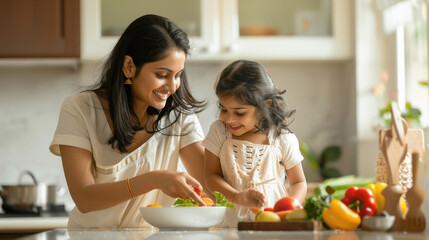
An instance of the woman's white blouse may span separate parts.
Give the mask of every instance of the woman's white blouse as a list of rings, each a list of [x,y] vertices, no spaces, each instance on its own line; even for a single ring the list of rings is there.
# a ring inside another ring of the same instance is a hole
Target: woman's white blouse
[[[67,145],[82,148],[90,151],[93,155],[95,179],[95,183],[102,183],[119,181],[136,176],[149,171],[158,170],[166,170],[185,171],[183,166],[179,160],[179,150],[193,143],[203,140],[204,134],[198,119],[194,114],[188,115],[182,114],[178,121],[161,133],[156,133],[142,145],[131,153],[123,154],[112,148],[108,141],[112,134],[103,109],[95,92],[88,91],[67,98],[62,105],[58,125],[49,150],[54,154],[60,156],[59,145]],[[139,208],[154,203],[166,206],[172,205],[173,199],[158,190],[154,190],[110,208],[88,213],[81,213],[76,207],[70,212],[69,229],[93,228],[134,228],[151,227],[143,219],[139,212]]]

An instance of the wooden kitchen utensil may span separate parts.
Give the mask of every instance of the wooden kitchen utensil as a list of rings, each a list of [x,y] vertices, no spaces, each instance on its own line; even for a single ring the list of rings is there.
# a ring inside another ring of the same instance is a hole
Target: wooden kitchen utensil
[[[403,160],[404,160],[408,150],[408,145],[406,141],[407,129],[408,131],[407,122],[400,117],[399,109],[396,103],[392,102],[391,105],[391,116],[392,121],[391,125],[391,129],[384,132],[380,131],[381,137],[378,139],[381,140],[381,151],[387,164],[388,170],[388,177],[389,181],[388,184],[393,185],[399,184],[399,167]]]
[[[391,129],[382,129],[379,133],[379,147],[384,159],[384,161],[388,169],[387,173],[388,185],[382,193],[385,197],[386,201],[385,210],[391,215],[395,215],[395,222],[390,231],[402,231],[403,229],[404,218],[400,210],[399,199],[404,192],[400,187],[398,183],[400,181],[399,176],[399,166],[404,159],[407,152],[412,153],[417,153],[421,156],[423,156],[424,150],[423,131],[420,129],[408,129],[406,121],[400,117],[399,111],[396,104],[392,103],[391,107],[392,121]]]
[[[412,175],[413,185],[406,194],[406,201],[407,199],[409,209],[405,219],[404,226],[404,230],[408,232],[421,232],[425,230],[426,223],[424,214],[422,213],[421,207],[425,199],[425,193],[423,189],[418,184],[418,177],[417,179],[419,161],[420,155],[416,152],[412,154]]]
[[[408,146],[406,140],[407,128],[407,124],[400,116],[399,110],[396,104],[392,102],[391,109],[392,120],[391,129],[379,131],[380,149],[385,160],[388,171],[388,185],[382,192],[386,200],[385,203],[385,210],[391,215],[395,216],[395,222],[390,231],[401,231],[403,226],[404,219],[400,207],[399,201],[404,192],[399,185],[399,171],[400,165],[405,158],[408,150]]]

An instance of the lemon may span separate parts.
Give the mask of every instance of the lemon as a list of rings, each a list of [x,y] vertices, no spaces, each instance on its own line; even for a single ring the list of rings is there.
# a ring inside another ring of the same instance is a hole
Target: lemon
[[[259,211],[255,217],[255,221],[258,222],[280,222],[281,220],[279,216],[275,213],[270,211]]]

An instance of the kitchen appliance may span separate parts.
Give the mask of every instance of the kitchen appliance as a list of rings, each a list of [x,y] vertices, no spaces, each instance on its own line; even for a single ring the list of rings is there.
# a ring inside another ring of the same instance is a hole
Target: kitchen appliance
[[[57,185],[49,185],[41,183],[38,183],[34,175],[31,171],[26,170],[21,173],[18,179],[18,185],[1,185],[0,195],[3,201],[2,206],[4,213],[0,215],[0,217],[17,216],[31,216],[54,215],[58,215],[63,216],[67,214],[64,205],[57,205],[57,197],[62,195],[65,191],[64,188]],[[34,184],[23,184],[22,179],[26,176],[30,176]]]

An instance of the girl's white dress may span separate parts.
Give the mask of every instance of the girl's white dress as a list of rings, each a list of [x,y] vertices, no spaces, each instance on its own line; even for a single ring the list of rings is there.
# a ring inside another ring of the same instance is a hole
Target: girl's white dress
[[[205,139],[202,143],[204,147],[215,155],[219,157],[222,169],[222,173],[225,179],[231,186],[240,191],[253,187],[259,190],[265,194],[267,205],[264,207],[273,207],[277,200],[288,195],[285,184],[287,184],[286,177],[286,170],[291,168],[302,161],[303,157],[299,149],[299,143],[295,135],[291,133],[282,133],[279,137],[275,138],[270,137],[270,145],[256,144],[246,141],[232,139],[232,135],[226,125],[219,120],[213,123]],[[236,227],[238,221],[254,221],[254,215],[249,209],[241,207],[237,207],[235,211],[229,211],[227,217],[222,226],[229,227]]]
[[[90,91],[81,93],[67,98],[62,105],[58,126],[49,150],[56,155],[61,156],[59,145],[68,145],[85,149],[93,153],[95,183],[102,183],[120,181],[154,170],[162,170],[185,171],[179,157],[179,150],[193,143],[203,140],[204,134],[196,115],[182,115],[180,119],[163,133],[173,133],[169,136],[157,132],[141,146],[129,154],[123,154],[113,148],[107,143],[112,134],[100,102],[94,92]],[[107,209],[86,213],[82,213],[75,207],[70,213],[68,228],[72,230],[94,228],[106,228],[110,229],[119,228],[140,228],[151,227],[140,215],[139,208],[154,203],[169,207],[175,200],[158,190],[153,190],[145,194]]]

